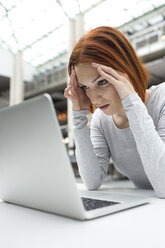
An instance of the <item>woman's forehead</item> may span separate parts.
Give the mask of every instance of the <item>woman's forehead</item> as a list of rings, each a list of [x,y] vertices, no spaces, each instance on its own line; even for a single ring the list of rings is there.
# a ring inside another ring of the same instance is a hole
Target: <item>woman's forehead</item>
[[[79,65],[75,66],[76,74],[78,78],[79,81],[83,81],[88,78],[90,80],[92,80],[98,76],[99,74],[96,69],[92,67],[90,63],[86,63],[82,64],[77,64]]]

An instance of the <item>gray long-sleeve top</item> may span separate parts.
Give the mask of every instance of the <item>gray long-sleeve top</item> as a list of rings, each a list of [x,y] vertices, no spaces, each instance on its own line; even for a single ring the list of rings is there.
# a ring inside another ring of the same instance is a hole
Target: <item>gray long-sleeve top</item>
[[[128,177],[137,187],[147,189],[153,189],[158,197],[165,198],[165,82],[159,85],[151,87],[151,93],[146,106],[141,100],[137,93],[133,93],[122,101],[129,123],[129,127],[124,129],[119,129],[115,124],[112,117],[105,114],[99,108],[94,112],[89,130],[87,123],[88,121],[86,116],[89,111],[73,111],[73,116],[74,132],[76,148],[76,156],[80,174],[84,183],[89,190],[95,190],[101,185],[107,173],[111,156],[117,170]]]

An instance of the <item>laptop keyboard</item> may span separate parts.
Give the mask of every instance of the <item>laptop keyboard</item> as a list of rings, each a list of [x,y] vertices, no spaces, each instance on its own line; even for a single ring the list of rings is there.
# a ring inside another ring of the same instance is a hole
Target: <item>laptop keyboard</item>
[[[119,204],[119,202],[110,201],[102,200],[93,199],[91,198],[81,197],[82,201],[86,211],[95,210],[93,209],[101,208],[112,205]]]

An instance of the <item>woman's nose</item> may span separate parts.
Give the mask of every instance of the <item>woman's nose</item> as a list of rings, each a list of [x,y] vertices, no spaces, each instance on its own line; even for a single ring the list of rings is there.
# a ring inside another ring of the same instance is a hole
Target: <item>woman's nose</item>
[[[100,96],[102,95],[97,92],[95,90],[94,92],[90,92],[90,93],[89,97],[92,103],[92,104],[96,105],[100,103],[101,103],[102,96]]]

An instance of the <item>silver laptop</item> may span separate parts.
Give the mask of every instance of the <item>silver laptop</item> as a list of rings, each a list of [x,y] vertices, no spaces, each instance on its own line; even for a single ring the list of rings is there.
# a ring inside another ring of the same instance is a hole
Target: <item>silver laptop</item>
[[[82,220],[94,218],[112,213],[147,203],[146,197],[133,196],[129,195],[112,195],[104,194],[98,191],[88,193],[87,191],[81,195],[77,187],[74,175],[67,152],[66,148],[61,139],[63,139],[60,128],[51,97],[47,94],[40,96],[16,105],[12,107],[5,108],[0,111],[0,197],[3,201],[53,213]]]

